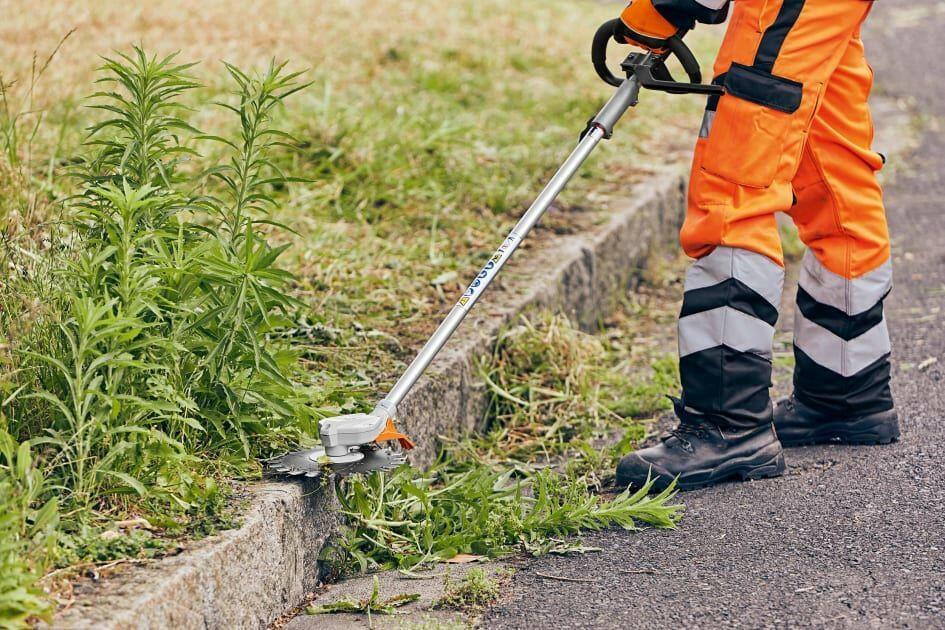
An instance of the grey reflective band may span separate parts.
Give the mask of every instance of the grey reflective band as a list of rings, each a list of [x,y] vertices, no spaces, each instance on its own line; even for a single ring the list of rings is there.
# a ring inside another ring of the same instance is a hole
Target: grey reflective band
[[[691,291],[716,285],[731,278],[737,279],[757,293],[777,309],[779,306],[783,287],[784,271],[780,265],[763,255],[748,250],[719,246],[710,254],[696,261],[688,270],[684,290]]]
[[[892,287],[892,264],[889,260],[876,269],[856,278],[847,278],[828,270],[809,249],[804,258],[799,284],[807,294],[804,298],[833,308],[847,316],[845,321],[843,315],[828,316],[830,312],[820,312],[810,304],[804,310],[799,306],[795,313],[795,346],[803,352],[815,363],[843,377],[855,376],[890,353],[891,347],[885,318],[880,319],[875,325],[854,337],[849,334],[841,336],[829,329],[834,328],[837,332],[858,333],[852,326],[858,320],[854,317],[874,310],[877,319],[881,314],[881,303]],[[818,315],[824,316],[819,322],[809,319]]]
[[[889,259],[880,267],[857,278],[848,279],[827,270],[809,249],[805,254],[799,284],[816,301],[838,309],[849,315],[856,315],[872,308],[889,293],[892,287],[892,263]]]
[[[702,138],[707,138],[709,135],[716,115],[716,111],[707,109],[704,114],[704,116],[700,130],[699,137]]]
[[[889,383],[891,346],[886,321],[883,314],[883,301],[892,286],[892,270],[890,261],[859,277],[848,279],[825,268],[812,252],[808,251],[803,261],[796,303],[794,348],[795,360],[794,393],[802,402],[825,413],[841,417],[884,411],[894,408]]]
[[[798,311],[795,315],[795,335],[794,344],[816,363],[844,377],[854,376],[891,352],[891,348],[887,326],[885,319],[862,335],[847,341],[804,317]]]
[[[730,307],[722,307],[680,318],[678,323],[679,335],[679,356],[683,357],[705,350],[723,345],[740,352],[749,352],[770,359],[775,328],[752,316]]]
[[[730,247],[716,247],[711,253],[695,261],[687,271],[684,297],[678,324],[679,361],[683,400],[687,407],[712,416],[713,420],[726,426],[743,428],[771,423],[772,409],[768,390],[771,384],[772,348],[784,274],[780,265],[758,253]]]

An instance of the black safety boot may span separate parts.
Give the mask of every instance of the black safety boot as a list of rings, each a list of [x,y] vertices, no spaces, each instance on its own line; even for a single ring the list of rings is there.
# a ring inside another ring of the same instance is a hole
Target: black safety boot
[[[860,415],[838,417],[836,413],[821,412],[806,405],[795,397],[791,396],[778,402],[774,412],[774,423],[779,437],[783,445],[787,447],[835,442],[836,443],[866,445],[888,444],[899,439],[900,433],[897,413],[895,409]]]
[[[662,438],[661,443],[629,454],[622,459],[617,468],[617,485],[642,487],[649,477],[657,478],[653,487],[658,490],[665,489],[678,476],[677,487],[682,490],[691,490],[734,479],[746,480],[780,476],[786,469],[781,445],[771,424],[748,429],[733,429],[721,428],[704,417],[680,412],[677,405],[677,413],[681,419],[679,426]]]

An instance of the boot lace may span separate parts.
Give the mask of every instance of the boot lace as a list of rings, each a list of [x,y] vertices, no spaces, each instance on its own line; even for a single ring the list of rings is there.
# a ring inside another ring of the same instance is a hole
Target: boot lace
[[[669,431],[664,441],[674,437],[687,452],[693,452],[692,442],[689,437],[694,437],[700,439],[705,439],[709,436],[710,427],[702,423],[694,423],[683,421],[675,428]]]
[[[686,452],[693,452],[691,438],[706,439],[714,427],[710,422],[686,410],[684,402],[680,399],[668,395],[673,404],[675,413],[680,421],[677,427],[667,432],[663,439],[664,443],[674,437]]]

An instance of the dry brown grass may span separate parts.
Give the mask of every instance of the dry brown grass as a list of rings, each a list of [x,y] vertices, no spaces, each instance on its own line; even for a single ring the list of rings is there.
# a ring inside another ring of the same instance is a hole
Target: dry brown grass
[[[585,49],[586,33],[598,18],[610,13],[598,3],[576,2],[577,8],[562,16],[560,3],[512,3],[495,0],[432,2],[393,0],[322,0],[299,2],[295,0],[183,0],[140,3],[117,0],[3,0],[0,4],[0,59],[5,77],[27,74],[34,52],[52,50],[66,33],[76,30],[59,60],[51,70],[39,104],[47,107],[85,93],[100,56],[138,44],[151,51],[161,53],[184,50],[186,57],[208,61],[225,60],[241,65],[253,65],[272,57],[290,59],[298,65],[329,69],[336,75],[358,83],[376,78],[382,70],[378,65],[379,55],[406,42],[422,44],[431,54],[438,49],[487,45],[496,55],[496,65],[528,35],[521,28],[524,11],[536,25],[532,43],[571,66],[575,45]],[[424,65],[432,62],[420,56],[410,61]],[[589,18],[577,21],[582,12]]]
[[[406,355],[450,302],[460,286],[576,139],[577,132],[610,91],[596,79],[589,65],[588,41],[598,23],[613,16],[621,4],[583,0],[449,0],[441,3],[416,0],[278,0],[121,2],[117,0],[0,0],[0,72],[5,83],[18,78],[21,91],[35,54],[46,55],[73,29],[35,94],[35,108],[46,113],[33,149],[44,159],[61,163],[76,151],[92,114],[83,106],[101,56],[139,44],[154,53],[181,51],[181,61],[202,60],[195,72],[209,86],[196,94],[194,124],[214,132],[220,114],[205,104],[221,96],[221,59],[246,67],[264,65],[270,58],[289,59],[293,68],[306,68],[314,86],[295,98],[286,114],[292,131],[311,148],[284,165],[293,173],[313,180],[284,194],[277,217],[299,232],[293,265],[302,280],[298,294],[309,302],[315,320],[346,332],[324,347],[313,346],[312,365],[340,361],[337,345],[349,346],[352,365],[376,362],[377,356]],[[562,202],[602,208],[631,181],[667,161],[667,149],[689,149],[699,100],[647,95],[647,106],[620,124],[619,135],[604,147]],[[579,214],[549,218],[565,226],[587,219]],[[454,270],[457,278],[439,287],[430,281]],[[329,165],[324,155],[334,151],[341,157]],[[367,339],[358,330],[378,333]]]

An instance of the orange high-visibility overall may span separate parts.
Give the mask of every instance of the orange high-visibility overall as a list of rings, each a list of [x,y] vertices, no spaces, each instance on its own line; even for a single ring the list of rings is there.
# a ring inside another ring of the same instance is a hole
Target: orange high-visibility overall
[[[859,31],[873,4],[867,0],[735,0],[726,37],[715,65],[715,82],[726,87],[726,95],[710,98],[694,156],[687,214],[680,238],[685,252],[696,260],[687,274],[684,303],[679,323],[680,363],[684,403],[693,412],[706,414],[722,425],[745,427],[771,421],[770,387],[772,342],[783,282],[783,257],[775,214],[782,211],[791,215],[808,250],[803,263],[795,317],[795,395],[810,406],[843,416],[893,408],[888,379],[890,346],[882,303],[891,286],[890,247],[882,195],[876,176],[884,159],[871,149],[873,127],[867,101],[873,79]],[[660,11],[693,4],[724,10],[725,0],[653,0]]]

